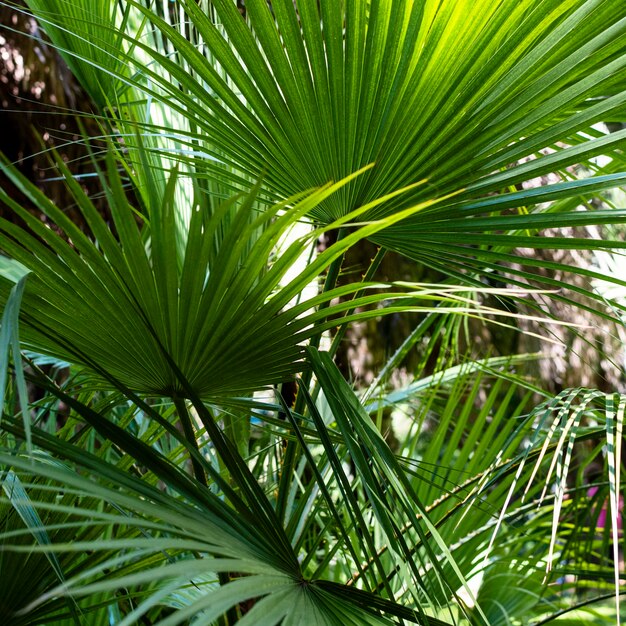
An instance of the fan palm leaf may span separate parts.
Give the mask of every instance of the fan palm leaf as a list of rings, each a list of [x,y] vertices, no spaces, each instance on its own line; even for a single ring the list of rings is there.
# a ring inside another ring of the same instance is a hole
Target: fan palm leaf
[[[398,472],[408,484],[402,486],[390,480],[383,489],[376,485],[374,471],[361,467],[357,473],[365,491],[379,503],[389,498],[399,520],[402,498],[409,497],[416,512],[424,511],[446,549],[428,536],[411,542],[416,522],[408,517],[399,525],[410,552],[403,554],[401,542],[392,534],[377,556],[383,561],[388,550],[395,554],[395,569],[387,578],[387,584],[406,575],[401,556],[421,565],[421,584],[441,577],[448,585],[428,585],[431,601],[436,597],[443,604],[469,580],[472,587],[479,581],[477,597],[458,591],[477,604],[475,620],[487,614],[487,623],[509,623],[553,613],[556,607],[567,607],[570,597],[556,598],[544,584],[570,574],[591,598],[605,598],[604,591],[613,588],[617,610],[624,583],[619,579],[619,544],[611,538],[619,536],[621,431],[625,404],[623,396],[582,389],[567,390],[531,411],[528,406],[536,388],[506,369],[524,357],[508,362],[500,357],[443,370],[384,396],[365,409],[324,354],[311,356],[330,410],[326,420],[340,430],[357,468],[365,455],[374,469],[384,456],[371,452],[386,445],[363,414],[387,405],[400,406],[411,426],[396,464],[390,459],[385,462],[385,472]],[[605,488],[598,502],[587,498],[588,485],[570,486],[574,444],[584,438],[599,442],[596,451],[585,460],[587,464],[599,454],[606,456],[608,492]],[[591,521],[603,505],[608,521],[602,538]],[[370,576],[378,561],[372,558],[354,577],[354,581]],[[360,452],[350,448],[350,433],[358,433]],[[363,431],[372,429],[372,438]]]
[[[57,484],[79,499],[72,504],[60,503],[39,496],[36,489],[30,490],[29,509],[34,515],[59,513],[59,529],[43,524],[37,528],[58,540],[25,546],[12,531],[0,533],[6,553],[55,555],[65,563],[88,548],[94,557],[56,586],[51,586],[20,611],[19,617],[34,616],[45,607],[56,610],[52,599],[70,597],[81,606],[82,599],[97,594],[110,604],[117,603],[115,592],[123,589],[136,606],[120,623],[129,624],[159,604],[165,595],[217,573],[237,573],[230,582],[219,586],[196,583],[200,587],[189,603],[157,623],[176,624],[195,616],[211,622],[233,607],[252,599],[256,602],[242,623],[279,624],[284,618],[295,624],[321,623],[392,624],[392,617],[401,617],[415,623],[441,626],[445,624],[369,591],[347,588],[331,580],[311,579],[302,572],[295,553],[278,524],[267,526],[267,509],[262,501],[252,499],[237,512],[211,489],[185,476],[169,459],[110,421],[104,414],[93,423],[115,444],[139,460],[149,473],[140,478],[75,444],[33,428],[34,445],[53,454],[59,461],[42,453],[33,458],[6,450],[0,453],[0,463],[13,469],[29,489],[43,479],[53,495]],[[109,536],[90,535],[84,542],[72,536],[72,528],[91,520],[119,529]],[[7,430],[18,435],[24,431],[18,420],[8,419]],[[98,500],[108,503],[102,512],[92,506]],[[92,410],[75,402],[74,407],[82,414]],[[15,505],[24,507],[27,500],[15,498]],[[167,492],[153,484],[167,485]],[[256,497],[266,498],[261,491]]]
[[[339,287],[287,307],[311,281],[316,281],[349,246],[400,216],[366,224],[327,250],[283,286],[279,285],[296,259],[312,245],[319,233],[315,230],[291,243],[278,258],[271,260],[282,235],[310,208],[341,188],[345,181],[256,213],[254,192],[240,199],[234,197],[212,210],[196,205],[186,232],[179,234],[173,197],[178,175],[174,169],[161,195],[153,190],[142,229],[137,222],[135,208],[129,203],[112,155],[102,179],[119,241],[78,184],[62,166],[69,186],[92,232],[93,242],[31,184],[5,163],[5,170],[18,187],[54,221],[69,241],[45,226],[0,190],[0,198],[24,220],[32,233],[1,220],[0,246],[29,271],[23,298],[21,336],[26,347],[86,366],[134,391],[154,395],[187,396],[190,389],[204,398],[232,397],[286,380],[304,367],[303,342],[337,323],[332,320],[349,308],[404,298],[392,311],[407,307],[406,293],[377,293],[316,310],[333,299],[359,291],[360,285]],[[4,283],[5,299],[13,283],[7,278]],[[358,315],[381,315],[381,311],[371,309]],[[409,211],[422,210],[426,205],[418,205]]]
[[[425,179],[429,182],[371,207],[363,219],[379,219],[418,203],[440,199],[427,210],[369,236],[374,241],[451,275],[456,280],[475,281],[477,271],[493,273],[504,265],[513,282],[526,282],[528,276],[510,264],[533,262],[511,253],[514,248],[598,247],[597,240],[536,237],[543,228],[625,222],[624,209],[578,211],[569,200],[584,201],[625,182],[622,155],[626,132],[599,133],[598,123],[621,119],[625,113],[626,16],[616,0],[447,1],[351,0],[250,1],[246,5],[245,19],[232,0],[181,1],[177,17],[138,0],[109,4],[109,20],[89,21],[87,8],[79,21],[66,3],[32,0],[29,4],[61,48],[96,75],[118,77],[117,88],[106,94],[112,123],[126,136],[132,159],[136,123],[157,153],[233,188],[263,176],[262,195],[278,202],[311,188],[342,179],[369,164],[374,166],[310,208],[310,215],[326,225],[373,201]],[[590,165],[599,154],[614,159],[610,173],[579,180],[573,169],[579,163]],[[116,41],[90,54],[83,50],[94,28],[104,31],[97,41]],[[562,182],[533,189],[540,178],[555,174]],[[104,98],[100,85],[84,83],[98,102]]]

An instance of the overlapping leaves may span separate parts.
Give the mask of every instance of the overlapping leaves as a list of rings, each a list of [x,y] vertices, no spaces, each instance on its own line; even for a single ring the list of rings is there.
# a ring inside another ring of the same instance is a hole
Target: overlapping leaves
[[[623,119],[626,109],[626,15],[618,0],[449,1],[353,0],[248,1],[244,18],[233,0],[182,0],[172,12],[135,0],[110,8],[109,24],[99,18],[91,23],[86,9],[78,20],[65,3],[30,3],[66,56],[85,64],[94,75],[118,78],[117,88],[105,96],[114,122],[133,144],[129,118],[158,138],[154,148],[233,188],[264,173],[263,192],[276,201],[340,179],[373,163],[373,168],[310,208],[311,215],[327,224],[361,206],[426,178],[427,183],[370,208],[365,219],[381,218],[424,200],[447,198],[408,219],[371,236],[376,242],[465,281],[475,280],[476,271],[497,271],[504,265],[517,284],[537,279],[535,272],[511,268],[514,263],[534,264],[510,252],[517,247],[585,249],[599,245],[584,238],[536,237],[539,230],[625,222],[623,209],[578,211],[574,205],[626,182],[622,155],[626,132],[599,132],[598,123]],[[601,175],[579,181],[572,167],[582,162]],[[103,30],[90,56],[82,50],[95,25]],[[591,161],[600,154],[613,159],[604,173]],[[104,98],[100,86],[84,83],[98,103]],[[550,174],[562,182],[548,186],[538,180]]]
[[[326,307],[319,306],[359,290],[361,285],[342,286],[290,305],[309,283],[318,279],[349,246],[403,215],[363,225],[321,254],[285,285],[280,283],[299,256],[311,246],[319,233],[314,231],[291,242],[278,258],[272,259],[281,238],[292,225],[311,208],[340,189],[344,181],[257,212],[254,192],[244,197],[234,197],[217,206],[199,198],[192,207],[188,230],[179,229],[173,199],[177,181],[176,169],[171,173],[162,194],[152,191],[142,226],[126,194],[114,158],[110,155],[103,183],[117,238],[74,178],[65,169],[66,181],[90,229],[93,241],[31,184],[10,167],[5,170],[23,193],[54,221],[65,237],[45,226],[2,191],[2,200],[22,218],[31,232],[2,219],[0,223],[0,247],[31,272],[26,283],[22,309],[22,338],[25,346],[89,367],[110,381],[118,381],[131,390],[154,395],[188,395],[190,388],[197,395],[214,398],[244,394],[287,379],[303,368],[303,342],[337,323],[331,319],[354,307],[370,305],[406,296],[401,293],[375,293]],[[374,308],[358,316],[380,315]],[[4,280],[5,294],[13,283]],[[421,210],[425,204],[408,210]]]

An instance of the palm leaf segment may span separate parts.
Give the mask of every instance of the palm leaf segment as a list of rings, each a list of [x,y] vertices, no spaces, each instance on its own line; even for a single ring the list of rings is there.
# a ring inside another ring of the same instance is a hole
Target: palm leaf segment
[[[105,599],[121,588],[132,598],[138,589],[136,607],[120,624],[132,624],[172,592],[191,588],[190,601],[158,622],[161,626],[178,624],[199,615],[211,624],[230,608],[250,600],[257,600],[249,613],[237,623],[270,626],[282,623],[286,617],[296,624],[335,624],[358,625],[387,625],[395,623],[379,614],[381,609],[406,615],[413,623],[417,619],[414,612],[399,605],[361,592],[357,602],[342,595],[343,586],[331,582],[306,580],[300,571],[297,559],[289,547],[272,541],[282,532],[275,527],[267,533],[237,514],[214,493],[203,494],[204,502],[191,504],[168,497],[156,488],[132,477],[89,453],[68,444],[63,446],[69,455],[82,459],[99,480],[95,482],[81,475],[75,465],[53,463],[43,454],[39,462],[0,451],[0,460],[36,477],[44,477],[48,485],[63,486],[82,497],[65,498],[71,505],[50,504],[37,493],[34,500],[20,500],[19,505],[35,516],[38,509],[54,512],[62,522],[55,528],[37,527],[40,534],[54,533],[59,541],[53,545],[43,540],[36,546],[22,544],[20,534],[2,532],[0,536],[6,553],[26,561],[44,555],[61,560],[73,574],[76,561],[82,564],[75,575],[55,582],[50,575],[42,581],[49,585],[44,593],[21,589],[16,594],[17,600],[31,600],[16,614],[7,613],[14,624],[30,624],[38,613],[46,623],[58,622],[59,613],[63,615],[63,598],[78,607],[84,597],[96,594]],[[105,520],[120,525],[120,532],[103,540],[93,529],[90,535],[76,537],[76,521],[99,527],[101,518],[88,504],[100,498],[106,509],[113,505]],[[215,584],[216,572],[239,572],[237,579],[221,587]],[[88,605],[79,608],[91,618],[98,607]],[[434,618],[423,623],[435,626],[445,626],[445,622]],[[77,559],[76,553],[89,552],[89,560]],[[42,566],[33,578],[40,581]],[[119,479],[114,488],[110,482],[113,477]],[[183,558],[193,551],[195,559]],[[128,515],[124,509],[131,509],[134,515]]]
[[[249,0],[244,20],[233,0],[181,1],[178,19],[137,0],[121,3],[97,37],[86,9],[78,21],[69,14],[65,2],[28,2],[74,64],[83,64],[109,84],[111,75],[117,77],[117,88],[106,94],[91,81],[85,83],[95,100],[116,105],[116,123],[123,129],[127,115],[164,137],[164,124],[146,112],[145,97],[178,115],[175,156],[236,186],[264,174],[264,192],[279,200],[345,177],[371,163],[374,167],[310,209],[311,215],[327,224],[378,198],[426,179],[428,183],[373,207],[363,218],[372,220],[426,200],[447,198],[403,223],[371,236],[376,242],[459,277],[468,272],[517,260],[506,253],[516,247],[590,247],[585,241],[533,237],[539,229],[625,221],[624,210],[578,212],[579,201],[626,182],[621,152],[626,130],[606,135],[593,127],[600,122],[625,119],[626,15],[616,0],[504,0],[500,1],[314,0]],[[564,182],[530,190],[526,182],[557,171]],[[601,174],[580,181],[567,169],[582,162]],[[589,161],[602,153],[613,157],[605,172]]]
[[[464,194],[454,200],[455,216],[468,216],[466,203],[615,149],[626,138],[626,131],[594,138],[584,134],[595,123],[624,117],[626,99],[624,85],[626,16],[613,0],[467,2],[386,0],[356,1],[278,0],[272,3],[256,0],[246,3],[247,17],[244,21],[232,0],[214,0],[207,4],[183,0],[182,4],[196,35],[195,46],[177,28],[137,2],[132,3],[169,41],[182,63],[176,66],[161,52],[134,40],[132,45],[168,71],[163,76],[144,66],[130,83],[182,110],[206,140],[209,153],[252,177],[267,170],[266,187],[280,198],[342,178],[373,162],[376,166],[311,211],[318,219],[327,223],[376,198],[426,178],[431,182],[409,195],[377,207],[369,216],[388,214],[400,206],[465,189]],[[511,204],[518,207],[543,201],[520,195]],[[494,207],[471,205],[472,213],[494,211]],[[533,156],[541,157],[515,167],[510,165]],[[400,226],[393,237],[402,239]],[[553,154],[539,154],[548,147]]]
[[[282,286],[281,282],[295,261],[317,240],[318,230],[294,240],[276,260],[271,259],[282,236],[301,216],[342,187],[340,183],[257,212],[254,191],[243,198],[234,197],[215,208],[195,204],[187,230],[179,231],[173,199],[178,177],[174,169],[162,194],[154,194],[143,227],[137,224],[136,214],[125,193],[116,163],[111,155],[103,184],[117,233],[116,237],[79,185],[60,162],[68,184],[90,228],[94,243],[38,190],[11,167],[4,168],[23,193],[56,223],[69,242],[41,223],[0,189],[0,199],[24,220],[32,233],[0,219],[0,247],[30,272],[22,302],[22,340],[27,347],[89,367],[113,382],[118,381],[133,391],[168,396],[186,396],[190,389],[202,398],[240,395],[287,379],[303,369],[305,340],[338,322],[331,320],[351,308],[394,299],[394,293],[368,294],[318,310],[318,306],[359,290],[363,285],[340,287],[287,306],[352,244],[394,220],[388,219],[365,225],[318,256],[300,274]],[[2,299],[6,300],[12,281],[4,279]],[[374,309],[358,315],[381,314]]]
[[[190,123],[177,131],[205,162],[207,153],[255,179],[266,171],[265,188],[280,199],[343,178],[369,164],[376,166],[311,211],[326,224],[370,201],[426,178],[430,183],[408,195],[377,207],[369,216],[385,214],[425,199],[465,190],[462,196],[447,204],[463,210],[467,202],[584,161],[599,154],[615,153],[626,137],[626,130],[603,136],[591,128],[596,122],[621,121],[625,115],[626,15],[616,0],[500,0],[422,0],[349,0],[247,1],[245,20],[232,0],[181,0],[178,20],[138,0],[119,3],[101,2],[95,13],[90,2],[28,1],[80,77],[85,69],[102,79],[100,88],[94,80],[83,81],[97,103],[107,102],[149,123],[142,96],[163,102]],[[511,205],[524,206],[545,200],[519,195]],[[494,211],[494,207],[472,205],[472,213]],[[102,93],[114,75],[118,89]],[[531,162],[513,165],[536,155]],[[574,185],[568,195],[578,195]]]

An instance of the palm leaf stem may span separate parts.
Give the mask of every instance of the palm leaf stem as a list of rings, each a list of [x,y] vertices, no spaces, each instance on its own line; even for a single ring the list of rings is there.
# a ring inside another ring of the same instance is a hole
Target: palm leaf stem
[[[547,624],[554,622],[560,617],[566,614],[590,605],[614,598],[615,594],[613,593],[610,593],[601,595],[573,604],[566,608],[553,612],[550,616],[532,624],[532,626],[544,626]],[[626,596],[626,591],[617,592],[619,596]]]
[[[178,415],[185,437],[191,446],[200,454],[197,439],[194,430],[191,418],[184,399],[174,395],[172,399],[176,408]],[[201,464],[195,456],[191,456],[191,462],[194,476],[202,485],[207,486],[206,474]]]
[[[176,407],[177,411],[184,433],[185,437],[198,453],[200,453],[190,414],[187,407],[185,399],[175,396],[172,399]],[[238,621],[237,608],[232,606],[219,620],[220,626],[230,626],[234,624]],[[202,485],[207,486],[206,476],[202,466],[195,457],[191,456],[191,460],[193,472],[195,477]],[[231,581],[231,577],[229,573],[220,571],[218,574],[219,585],[224,586]]]

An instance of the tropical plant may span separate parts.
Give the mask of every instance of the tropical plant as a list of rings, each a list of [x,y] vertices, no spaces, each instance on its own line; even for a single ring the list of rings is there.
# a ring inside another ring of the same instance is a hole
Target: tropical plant
[[[511,325],[521,316],[529,323],[564,324],[531,302],[523,315],[518,308],[529,292],[619,323],[625,304],[597,293],[591,283],[601,272],[515,254],[517,249],[624,249],[623,241],[584,238],[585,227],[626,222],[626,209],[602,203],[603,193],[626,182],[623,148],[626,131],[606,133],[600,123],[622,120],[625,113],[626,13],[617,0],[418,0],[247,0],[182,0],[171,4],[131,0],[28,0],[28,6],[92,99],[103,136],[82,138],[110,218],[102,216],[68,163],[51,151],[51,164],[83,218],[82,229],[4,157],[0,166],[17,194],[0,188],[0,202],[17,220],[0,219],[1,383],[0,617],[14,624],[460,624],[543,624],[589,610],[590,621],[608,609],[619,622],[621,439],[626,397],[587,389],[567,390],[553,399],[523,373],[524,364],[542,355],[468,358],[457,347],[470,318]],[[416,311],[422,320],[366,391],[352,388],[333,361],[346,326],[358,320]],[[439,270],[446,277],[439,285],[375,281],[377,265],[388,249]],[[338,287],[343,254],[367,238],[381,247],[362,281]],[[407,351],[421,349],[421,365],[402,388],[387,384]],[[389,407],[405,431],[398,450],[391,450],[377,426]],[[591,281],[588,289],[556,278],[555,271],[578,274]],[[575,228],[579,237],[544,236],[544,229]],[[336,243],[316,252],[317,238],[336,230]],[[292,403],[280,388],[296,379],[298,392]]]

